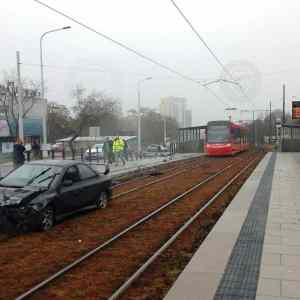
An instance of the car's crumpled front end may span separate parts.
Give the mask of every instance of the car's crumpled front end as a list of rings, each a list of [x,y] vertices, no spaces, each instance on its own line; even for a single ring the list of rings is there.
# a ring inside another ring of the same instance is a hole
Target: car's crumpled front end
[[[4,188],[0,187],[0,230],[5,230],[8,228],[16,227],[17,228],[27,226],[34,226],[39,223],[40,217],[40,211],[43,206],[39,203],[32,203],[30,202],[40,194],[41,194],[42,190],[38,189],[11,188]]]

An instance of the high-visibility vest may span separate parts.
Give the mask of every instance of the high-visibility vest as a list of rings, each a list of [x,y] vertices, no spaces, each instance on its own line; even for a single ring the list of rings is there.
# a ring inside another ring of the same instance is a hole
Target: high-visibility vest
[[[124,143],[125,144],[123,140],[124,139],[119,138],[117,139],[115,139],[113,143],[113,152],[118,152],[123,151],[124,147]]]

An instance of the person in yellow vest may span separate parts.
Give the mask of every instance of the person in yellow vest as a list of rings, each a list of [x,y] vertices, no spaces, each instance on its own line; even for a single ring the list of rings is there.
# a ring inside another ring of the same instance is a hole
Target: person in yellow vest
[[[118,136],[114,139],[113,144],[113,151],[115,159],[115,165],[118,166],[120,158],[124,166],[125,165],[124,152],[125,143],[122,137]]]

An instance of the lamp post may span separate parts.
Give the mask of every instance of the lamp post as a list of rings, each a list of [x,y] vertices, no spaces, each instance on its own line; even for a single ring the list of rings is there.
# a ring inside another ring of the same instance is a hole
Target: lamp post
[[[43,33],[40,38],[40,61],[41,81],[41,97],[43,102],[44,100],[43,119],[43,143],[46,144],[47,144],[47,101],[45,98],[44,83],[44,79],[43,60],[43,54],[42,47],[43,39],[47,34],[55,32],[64,30],[69,29],[72,27],[70,26],[65,26],[65,27],[54,29]]]
[[[151,77],[147,77],[143,79],[138,81],[137,85],[138,103],[138,154],[140,158],[141,152],[141,105],[140,100],[141,96],[140,87],[141,83],[147,80],[151,80],[153,78]]]

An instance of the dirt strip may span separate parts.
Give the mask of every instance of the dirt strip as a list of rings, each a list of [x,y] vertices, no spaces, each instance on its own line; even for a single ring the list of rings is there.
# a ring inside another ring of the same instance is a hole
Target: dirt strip
[[[118,286],[131,274],[165,241],[192,215],[221,187],[225,184],[249,162],[250,158],[248,154],[248,158],[243,160],[232,168],[226,171],[224,175],[220,176],[185,198],[136,230],[115,243],[110,247],[102,251],[86,262],[82,263],[80,267],[76,268],[61,279],[58,280],[47,288],[36,294],[32,299],[107,299]],[[156,186],[146,193],[145,192],[143,201],[163,197],[165,191],[170,192],[169,188],[172,189],[176,186],[183,184],[185,180],[195,178],[192,173],[181,177],[177,177],[170,182],[164,187],[164,191],[161,191],[161,186]],[[208,171],[213,173],[213,167],[211,166]],[[198,175],[199,180],[197,182],[201,181],[201,176]],[[252,160],[255,155],[251,155]]]

